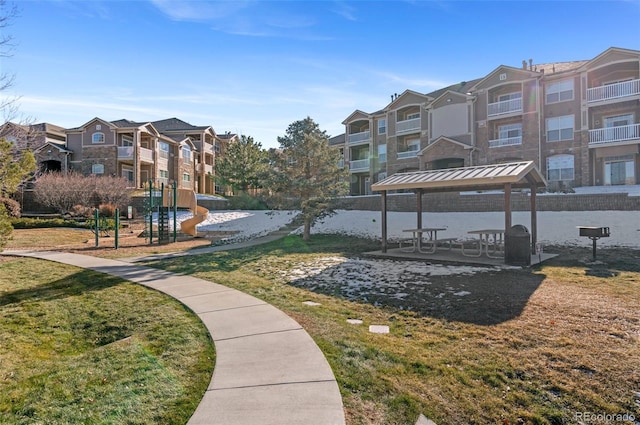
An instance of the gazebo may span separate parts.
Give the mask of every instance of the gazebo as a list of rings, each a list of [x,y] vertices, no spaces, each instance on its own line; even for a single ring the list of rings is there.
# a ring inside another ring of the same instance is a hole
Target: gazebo
[[[422,193],[492,190],[504,190],[505,233],[511,228],[511,190],[515,188],[530,188],[531,236],[531,242],[534,250],[537,240],[536,190],[546,186],[546,181],[532,161],[515,162],[447,169],[429,170],[394,174],[372,185],[371,190],[381,192],[382,230],[382,252],[387,253],[387,195],[388,191],[411,190],[416,193],[417,227],[422,228]]]

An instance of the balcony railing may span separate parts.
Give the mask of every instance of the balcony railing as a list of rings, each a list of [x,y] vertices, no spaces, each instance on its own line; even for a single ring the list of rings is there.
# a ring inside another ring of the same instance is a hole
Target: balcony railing
[[[640,95],[640,79],[628,81],[591,88],[587,89],[587,102],[596,102],[620,98],[637,95]]]
[[[348,135],[348,143],[351,144],[368,141],[371,137],[370,135],[370,131],[366,131],[364,132],[354,133]]]
[[[599,129],[589,130],[589,145],[599,145],[635,140],[640,139],[640,124],[634,124],[630,125],[605,128]]]
[[[418,151],[417,149],[415,150],[411,150],[407,151],[397,152],[397,159],[401,159],[412,158],[417,156]]]
[[[407,120],[399,121],[396,124],[396,133],[404,133],[417,130],[420,130],[421,126],[421,122],[420,118],[415,118]]]
[[[518,112],[522,112],[522,98],[517,98],[488,104],[488,116],[494,116],[512,113]]]
[[[214,166],[203,163],[198,163],[195,168],[198,173],[202,173],[206,174],[213,173],[213,167]]]
[[[518,136],[516,137],[512,137],[499,139],[489,140],[489,147],[492,148],[507,146],[520,145],[522,144],[522,136]]]
[[[361,159],[359,160],[354,160],[350,161],[350,168],[349,166],[350,171],[360,171],[369,170],[370,166],[370,160],[368,159]]]
[[[117,152],[119,160],[132,160],[134,156],[134,151],[135,147],[131,146],[119,146]],[[153,151],[149,149],[145,148],[140,148],[140,161],[149,162],[153,162]]]
[[[133,159],[134,146],[125,146],[123,147],[119,146],[117,150],[118,159],[121,160]]]
[[[154,158],[153,151],[150,149],[140,147],[140,160],[142,161],[149,162],[154,162]]]

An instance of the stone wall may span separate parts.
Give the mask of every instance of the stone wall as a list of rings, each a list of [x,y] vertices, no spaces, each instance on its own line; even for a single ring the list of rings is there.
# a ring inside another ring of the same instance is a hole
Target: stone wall
[[[596,211],[605,210],[640,211],[640,197],[630,196],[624,192],[614,194],[545,194],[536,196],[536,206],[538,211]],[[424,212],[481,212],[504,211],[504,198],[502,194],[470,194],[448,193],[437,193],[435,194],[423,194],[423,203],[422,207]],[[370,196],[347,197],[341,200],[339,209],[356,210],[381,210],[381,195],[372,195]],[[416,196],[412,192],[402,194],[388,194],[387,199],[387,211],[416,211]],[[512,211],[528,211],[530,207],[529,193],[513,192],[511,196]]]

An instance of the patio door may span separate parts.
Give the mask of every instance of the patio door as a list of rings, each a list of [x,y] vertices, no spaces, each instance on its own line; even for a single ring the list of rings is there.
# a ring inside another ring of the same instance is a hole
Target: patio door
[[[606,161],[604,167],[604,185],[616,185],[635,184],[635,165],[633,159],[626,160]]]

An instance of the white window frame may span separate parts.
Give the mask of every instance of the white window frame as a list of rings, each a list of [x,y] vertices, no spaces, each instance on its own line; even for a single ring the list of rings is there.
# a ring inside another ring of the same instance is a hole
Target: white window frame
[[[169,174],[168,170],[159,169],[159,175],[161,179],[167,179],[169,178]]]
[[[378,134],[386,134],[386,119],[379,119],[378,122]]]
[[[575,131],[575,115],[567,115],[563,116],[546,119],[546,142],[555,142],[565,140],[573,140]],[[551,135],[557,133],[557,137]],[[570,122],[570,128],[569,125],[569,120]]]
[[[410,139],[406,141],[407,145],[407,151],[418,152],[420,149],[420,139]]]
[[[382,144],[378,145],[378,159],[380,163],[386,163],[387,161],[387,145],[385,144]]]
[[[185,182],[189,182],[191,181],[191,177],[189,173],[183,173],[182,178],[183,181]]]
[[[161,141],[159,143],[158,141],[159,155],[160,157],[165,159],[169,158],[169,144],[165,142]]]
[[[130,182],[134,182],[135,178],[134,171],[133,167],[129,166],[123,166],[121,172],[121,176]]]
[[[604,127],[607,128],[630,125],[634,122],[634,114],[622,114],[624,115],[610,116],[604,118]],[[624,125],[620,123],[624,121]]]
[[[105,170],[104,164],[100,163],[95,163],[97,164],[92,164],[92,174],[98,175],[100,174],[104,174],[104,170]]]
[[[522,92],[520,91],[516,91],[518,92],[514,92],[498,95],[497,98],[496,102],[501,102],[510,100],[521,99],[522,97]]]
[[[184,160],[187,161],[191,161],[192,156],[191,154],[192,152],[190,146],[186,145],[183,145],[182,150],[182,155]]]
[[[409,120],[416,119],[420,118],[420,113],[419,111],[417,112],[413,112],[415,113],[408,114],[405,116],[405,120]]]
[[[545,103],[550,104],[567,101],[570,101],[574,99],[574,80],[569,78],[568,80],[564,80],[547,84],[545,92]]]
[[[516,137],[522,137],[522,123],[516,123],[512,124],[503,125],[498,127],[498,139],[504,139]],[[517,134],[510,134],[513,132],[517,132]]]
[[[92,135],[92,144],[101,144],[105,143],[105,134],[102,132],[94,132]]]
[[[568,154],[560,154],[547,157],[547,181],[570,181],[575,179],[575,159],[574,155]],[[571,167],[568,166],[570,162]],[[557,172],[557,178],[555,175]]]

